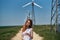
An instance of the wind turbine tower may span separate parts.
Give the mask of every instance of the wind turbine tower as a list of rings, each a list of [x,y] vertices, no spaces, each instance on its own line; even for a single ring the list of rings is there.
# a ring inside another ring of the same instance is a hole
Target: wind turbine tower
[[[28,19],[32,18],[30,17],[31,15],[29,11],[28,14],[27,19]]]
[[[42,7],[35,3],[34,0],[31,1],[33,2],[30,2],[24,5],[23,7],[25,7],[31,4],[33,5],[31,5],[32,7],[32,17],[33,25],[35,25],[35,16],[34,9],[34,5],[40,8],[42,8]]]

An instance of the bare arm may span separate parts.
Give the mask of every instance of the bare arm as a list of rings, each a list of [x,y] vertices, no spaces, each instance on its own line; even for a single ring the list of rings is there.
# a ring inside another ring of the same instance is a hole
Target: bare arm
[[[30,36],[33,40],[33,30],[32,28],[30,35]]]
[[[33,38],[33,28],[30,33],[31,34],[26,33],[26,35],[28,35],[32,40]]]

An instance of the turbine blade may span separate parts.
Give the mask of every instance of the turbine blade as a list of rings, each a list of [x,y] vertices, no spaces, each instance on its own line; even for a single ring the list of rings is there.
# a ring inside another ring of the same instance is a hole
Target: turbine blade
[[[33,4],[40,8],[43,8],[41,6],[35,3]]]
[[[21,7],[25,7],[31,4],[33,2],[30,2],[28,3]]]
[[[35,0],[31,0],[33,1]]]

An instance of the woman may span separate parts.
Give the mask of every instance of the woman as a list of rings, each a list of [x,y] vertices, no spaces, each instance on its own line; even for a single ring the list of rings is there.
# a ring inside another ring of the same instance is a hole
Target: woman
[[[32,40],[33,38],[33,33],[32,29],[33,31],[32,26],[32,20],[31,19],[27,19],[27,22],[26,20],[25,24],[22,29],[22,40]]]

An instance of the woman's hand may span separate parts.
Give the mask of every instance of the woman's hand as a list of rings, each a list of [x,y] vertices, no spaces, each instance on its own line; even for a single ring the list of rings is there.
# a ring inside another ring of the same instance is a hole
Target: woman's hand
[[[34,38],[31,36],[31,34],[26,33],[26,36],[27,34],[30,38]]]
[[[27,33],[24,35],[26,35],[30,36],[31,35]]]
[[[28,33],[25,34],[28,35],[30,37],[32,36]]]

